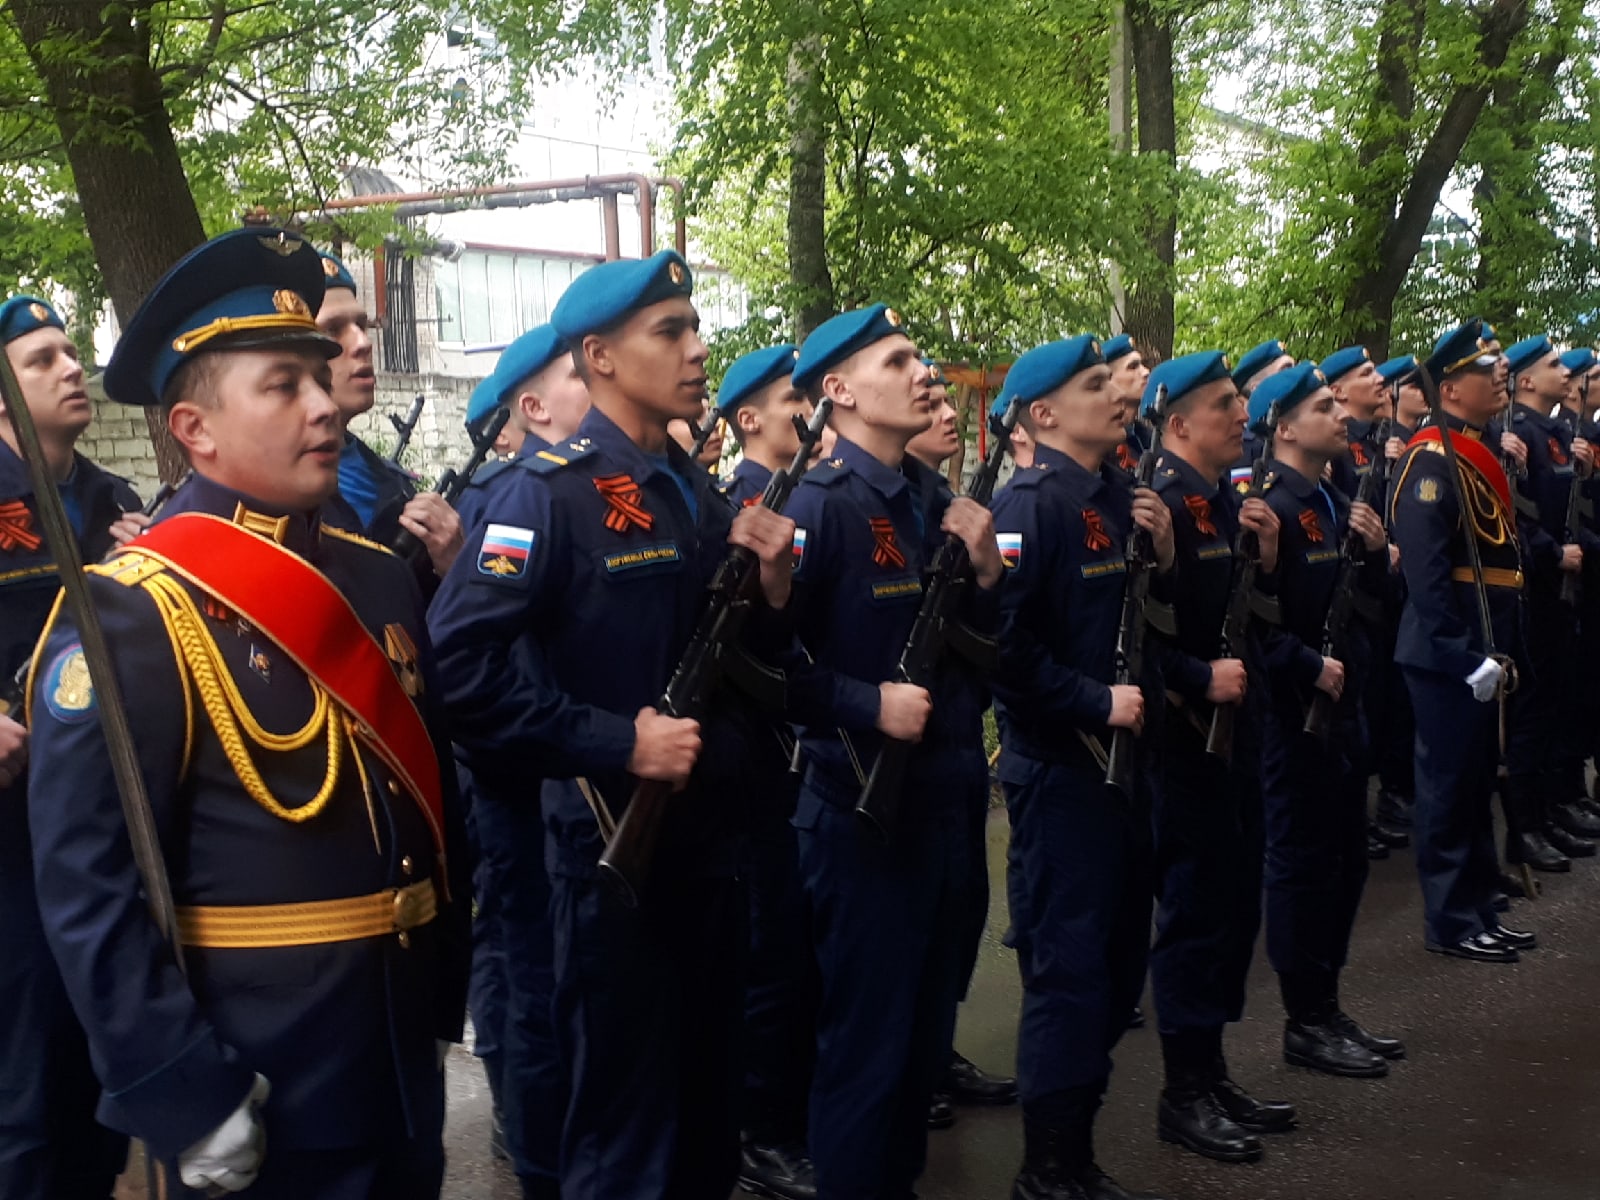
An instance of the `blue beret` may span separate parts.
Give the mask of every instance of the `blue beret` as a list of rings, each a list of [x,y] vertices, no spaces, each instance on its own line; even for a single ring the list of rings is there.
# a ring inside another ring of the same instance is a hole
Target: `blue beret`
[[[693,277],[689,266],[676,251],[668,249],[642,260],[618,260],[601,263],[578,275],[560,298],[551,314],[551,323],[564,340],[574,342],[589,334],[613,327],[637,310],[674,297],[693,295]]]
[[[1363,364],[1371,361],[1369,353],[1364,346],[1356,345],[1340,349],[1322,360],[1319,368],[1330,385]]]
[[[1441,335],[1424,365],[1432,379],[1440,380],[1453,372],[1473,364],[1480,357],[1497,355],[1501,349],[1492,327],[1479,318],[1473,318]]]
[[[1554,348],[1547,336],[1540,335],[1524,339],[1514,344],[1504,351],[1508,366],[1513,374],[1534,365],[1554,352]]]
[[[716,396],[716,408],[725,419],[730,419],[734,411],[742,404],[753,399],[760,390],[776,380],[787,377],[791,374],[798,356],[798,349],[793,344],[784,344],[748,353],[735,360],[725,373]]]
[[[1131,335],[1123,333],[1105,341],[1102,346],[1102,350],[1104,361],[1108,365],[1138,349]]]
[[[338,257],[326,252],[320,252],[325,280],[325,289],[344,288],[355,294],[358,289],[353,276],[346,266]]]
[[[1599,360],[1594,350],[1590,348],[1576,348],[1561,354],[1561,362],[1575,375],[1582,375],[1592,370]]]
[[[892,335],[906,335],[899,314],[881,303],[841,314],[824,322],[811,332],[802,345],[793,370],[793,383],[796,388],[808,389],[825,375],[828,369],[869,345]]]
[[[466,423],[470,428],[495,408],[512,400],[519,385],[568,352],[567,345],[551,324],[544,324],[524,333],[510,343],[501,354],[493,371],[473,389],[467,408]]]
[[[1256,374],[1287,353],[1281,341],[1276,339],[1271,339],[1256,346],[1250,350],[1241,358],[1233,369],[1232,376],[1236,386],[1242,387]]]
[[[1268,377],[1253,391],[1248,404],[1248,417],[1249,427],[1263,434],[1267,432],[1272,411],[1276,407],[1277,420],[1281,420],[1297,405],[1319,390],[1327,386],[1327,379],[1317,364],[1307,361]]]
[[[1414,355],[1403,355],[1389,359],[1378,367],[1379,374],[1386,384],[1409,381],[1415,374],[1418,364]]]
[[[45,301],[31,295],[18,295],[7,300],[0,308],[0,343],[9,343],[26,334],[48,327],[64,330],[64,323],[54,309]]]
[[[1217,381],[1230,378],[1228,360],[1222,351],[1206,351],[1172,358],[1155,367],[1146,384],[1140,408],[1141,415],[1152,416],[1159,388],[1165,385],[1169,405],[1176,403],[1197,387]]]
[[[1103,363],[1101,347],[1094,335],[1084,334],[1071,339],[1052,342],[1032,349],[1020,356],[1009,368],[1000,393],[990,410],[1001,416],[1014,397],[1026,405],[1052,392],[1080,372]]]
[[[921,360],[929,371],[931,385],[942,388],[948,388],[949,381],[937,360],[924,355]]]
[[[104,379],[108,395],[119,402],[150,407],[160,404],[163,391],[180,365],[207,351],[249,348],[289,341],[307,342],[331,358],[341,353],[337,343],[318,331],[314,315],[324,297],[325,277],[318,252],[297,235],[276,229],[254,227],[234,230],[212,239],[186,255],[154,286],[126,326],[106,368]]]

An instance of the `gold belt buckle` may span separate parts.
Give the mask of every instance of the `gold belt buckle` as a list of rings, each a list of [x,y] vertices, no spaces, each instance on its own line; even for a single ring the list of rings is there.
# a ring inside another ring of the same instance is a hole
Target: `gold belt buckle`
[[[428,920],[427,907],[427,894],[432,884],[426,881],[420,884],[395,889],[393,899],[393,924],[395,931],[402,932],[421,925]]]

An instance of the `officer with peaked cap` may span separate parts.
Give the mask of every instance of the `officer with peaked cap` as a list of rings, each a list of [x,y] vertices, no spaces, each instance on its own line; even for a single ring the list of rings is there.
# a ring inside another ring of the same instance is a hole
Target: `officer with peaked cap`
[[[931,689],[895,681],[896,665],[920,606],[925,570],[948,535],[957,535],[969,551],[974,574],[959,581],[958,617],[982,632],[993,633],[1001,565],[989,513],[968,498],[949,499],[936,477],[905,450],[933,419],[929,371],[895,311],[879,303],[823,322],[802,344],[792,380],[815,400],[833,401],[834,455],[810,470],[793,496],[796,628],[809,660],[792,665],[790,715],[799,724],[806,772],[794,818],[823,987],[809,1125],[819,1196],[832,1200],[909,1195],[924,1165],[930,1096],[948,1068],[956,1007],[969,962],[965,931],[988,892],[983,836],[988,790],[980,721],[987,697],[972,663],[952,655]],[[886,736],[915,743],[900,791],[898,824],[888,841],[864,833],[854,808]]]
[[[1014,1200],[1110,1200],[1127,1194],[1095,1162],[1092,1129],[1110,1080],[1111,1056],[1143,987],[1148,951],[1153,878],[1146,756],[1159,735],[1161,685],[1156,653],[1146,655],[1146,678],[1116,684],[1115,647],[1127,568],[1125,552],[1134,525],[1151,533],[1159,573],[1175,563],[1170,513],[1155,493],[1138,489],[1108,455],[1124,437],[1125,407],[1095,339],[1087,335],[1030,349],[1008,371],[1002,397],[1024,406],[1018,420],[1036,442],[1034,466],[1017,472],[994,501],[997,536],[1008,570],[1001,596],[1001,666],[993,681],[1002,747],[998,770],[1012,823],[1007,875],[1011,922],[1008,944],[1016,950],[1024,992],[1018,1039],[1018,1073],[1025,1134],[1024,1158],[1013,1188]],[[1118,729],[1138,735],[1135,796],[1121,797],[1106,782],[1106,750]]]
[[[1326,465],[1347,451],[1347,413],[1313,363],[1305,363],[1264,380],[1251,398],[1268,406],[1274,425],[1267,500],[1280,520],[1278,594],[1282,620],[1266,643],[1268,697],[1262,767],[1267,839],[1265,902],[1266,948],[1279,982],[1286,1014],[1283,1055],[1290,1063],[1334,1075],[1367,1078],[1386,1075],[1389,1060],[1405,1056],[1399,1040],[1372,1034],[1346,1013],[1340,995],[1340,982],[1366,877],[1367,777],[1361,711],[1362,684],[1370,661],[1368,634],[1357,617],[1345,631],[1340,660],[1323,653],[1323,636],[1349,530],[1355,530],[1361,547],[1355,587],[1376,602],[1387,580],[1389,559],[1383,521],[1368,505],[1352,502],[1323,478]],[[1305,730],[1307,714],[1319,692],[1335,704],[1327,741]]]
[[[316,313],[317,326],[343,350],[333,363],[332,395],[346,429],[340,468],[340,494],[360,521],[360,532],[382,545],[391,546],[403,529],[419,540],[426,549],[428,570],[419,571],[419,580],[427,593],[449,567],[461,545],[463,527],[454,510],[435,492],[419,492],[411,475],[387,462],[347,428],[352,419],[372,409],[376,389],[370,322],[352,274],[341,260],[327,253],[320,255],[326,290]]]
[[[1260,924],[1263,835],[1260,777],[1261,715],[1266,683],[1258,628],[1240,645],[1225,644],[1224,621],[1241,578],[1235,555],[1242,529],[1248,529],[1257,555],[1250,606],[1267,612],[1275,603],[1279,519],[1260,496],[1244,497],[1229,482],[1229,469],[1239,453],[1247,412],[1220,351],[1169,359],[1153,371],[1147,393],[1152,402],[1156,385],[1168,388],[1163,442],[1153,486],[1171,514],[1181,587],[1172,597],[1178,623],[1163,663],[1168,708],[1153,789],[1157,911],[1151,973],[1166,1072],[1157,1121],[1160,1137],[1224,1162],[1253,1161],[1263,1153],[1258,1134],[1282,1132],[1294,1126],[1294,1109],[1283,1102],[1259,1101],[1230,1079],[1222,1044],[1225,1026],[1242,1018],[1246,977]],[[1228,759],[1207,751],[1211,715],[1222,704],[1234,709]]]
[[[42,531],[30,476],[20,454],[11,422],[0,407],[0,1010],[8,1015],[0,1043],[6,1083],[0,1090],[0,1195],[26,1200],[105,1200],[125,1159],[128,1139],[95,1122],[100,1089],[92,1070],[84,1033],[69,1004],[41,926],[29,849],[26,790],[27,745],[17,673],[25,667],[59,589],[54,559]],[[124,481],[105,472],[73,448],[92,418],[82,367],[58,313],[44,300],[23,294],[0,304],[0,339],[39,433],[50,473],[56,478],[85,562],[97,561],[113,544],[112,529],[126,509],[137,510],[139,502]]]
[[[480,780],[488,770],[541,779],[554,946],[556,1036],[570,1087],[562,1126],[561,1192],[570,1198],[721,1196],[732,1190],[738,1165],[738,1055],[747,900],[740,878],[744,748],[731,715],[742,704],[730,693],[703,722],[665,715],[653,708],[690,638],[707,582],[733,544],[745,547],[760,559],[761,592],[745,634],[753,652],[776,652],[786,641],[793,525],[759,505],[736,514],[668,435],[668,422],[700,413],[706,394],[705,358],[688,265],[670,249],[645,260],[604,263],[577,277],[551,315],[587,384],[592,404],[574,437],[516,462],[503,476],[429,611],[452,712],[454,737]],[[640,779],[675,784],[649,886],[637,908],[627,908],[600,878],[597,865],[611,821],[621,818]]]
[[[194,471],[147,531],[90,574],[89,586],[112,651],[146,785],[174,897],[185,972],[156,930],[134,866],[78,631],[67,614],[57,616],[33,665],[30,704],[35,738],[29,804],[41,909],[74,1008],[83,1018],[103,1094],[101,1119],[142,1140],[168,1172],[168,1185],[276,1197],[436,1197],[443,1175],[443,1048],[461,1034],[467,955],[467,886],[448,866],[465,858],[432,661],[412,574],[385,550],[320,520],[337,487],[342,424],[328,392],[335,345],[314,323],[324,278],[317,252],[289,232],[254,227],[223,235],[192,251],[159,282],[127,324],[105,376],[112,399],[159,409]]]
[[[1500,878],[1489,799],[1498,766],[1500,711],[1507,666],[1521,650],[1520,604],[1523,579],[1510,487],[1497,454],[1485,442],[1484,432],[1503,401],[1498,381],[1499,345],[1483,322],[1475,318],[1443,334],[1423,367],[1438,386],[1438,417],[1413,436],[1395,470],[1389,519],[1407,589],[1395,652],[1411,694],[1418,744],[1413,838],[1424,903],[1424,939],[1428,950],[1480,962],[1511,962],[1534,943],[1533,935],[1503,927],[1494,906]],[[1460,468],[1453,478],[1442,441],[1447,428]],[[1477,540],[1477,567],[1465,540]],[[1490,626],[1484,629],[1479,613],[1486,603]]]

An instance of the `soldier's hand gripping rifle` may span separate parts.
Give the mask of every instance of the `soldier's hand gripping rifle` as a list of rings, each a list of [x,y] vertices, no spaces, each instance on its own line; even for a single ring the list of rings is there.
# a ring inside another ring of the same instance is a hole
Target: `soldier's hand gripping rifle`
[[[1336,580],[1322,634],[1320,653],[1325,657],[1345,661],[1347,636],[1351,620],[1360,612],[1366,615],[1367,604],[1357,588],[1360,570],[1366,559],[1367,548],[1361,535],[1352,524],[1347,530],[1341,551]],[[1387,492],[1390,462],[1386,453],[1380,453],[1359,484],[1355,501],[1379,512]],[[1335,701],[1327,692],[1316,690],[1302,729],[1326,744],[1331,734]],[[1386,446],[1394,422],[1392,416],[1383,419],[1378,428],[1376,442],[1381,447]]]
[[[958,620],[955,610],[969,571],[968,549],[960,537],[950,533],[934,557],[919,609],[890,681],[930,688],[946,649],[952,649],[981,670],[992,670],[999,655],[995,640],[976,633]],[[885,737],[854,810],[864,825],[885,842],[892,837],[897,821],[905,773],[915,745],[911,742]],[[992,427],[993,445],[966,494],[979,505],[989,505],[1022,405],[1015,396]]]
[[[510,409],[500,405],[489,416],[473,439],[468,458],[461,467],[448,469],[432,489],[454,508],[470,483],[510,418]],[[415,561],[428,552],[426,546],[408,530],[401,528],[394,537],[391,548],[396,555],[408,561]]]
[[[692,636],[655,708],[673,718],[702,720],[724,678],[733,681],[765,708],[782,708],[784,683],[782,675],[751,659],[739,646],[742,632],[759,590],[759,560],[750,549],[737,545],[729,550],[707,587],[707,602]],[[638,780],[619,822],[607,841],[597,866],[624,904],[635,908],[646,883],[674,786],[657,780]],[[789,466],[773,474],[758,504],[780,514],[804,474],[825,427],[833,403],[825,398],[818,402],[809,422],[794,417],[801,443]]]
[[[1129,531],[1125,554],[1127,570],[1115,652],[1115,685],[1137,685],[1144,674],[1145,648],[1147,638],[1149,595],[1157,557],[1150,533],[1135,523]],[[1136,791],[1136,734],[1129,728],[1114,729],[1106,766],[1105,783],[1131,802]],[[1159,384],[1150,417],[1151,440],[1139,463],[1135,478],[1135,489],[1152,487],[1156,463],[1161,453],[1168,400],[1167,386]]]
[[[1242,658],[1247,647],[1260,554],[1259,540],[1254,532],[1240,525],[1234,550],[1234,561],[1238,564],[1224,617],[1219,647],[1222,658]],[[1206,752],[1231,764],[1238,704],[1214,704],[1206,742]],[[1275,404],[1267,415],[1267,433],[1259,455],[1253,464],[1246,498],[1260,498],[1264,493],[1268,468],[1274,450],[1277,409]]]
[[[397,434],[397,439],[391,454],[385,459],[394,468],[402,468],[402,457],[411,440],[425,404],[425,395],[419,394],[414,397],[406,417],[402,418],[393,413],[387,415]]]

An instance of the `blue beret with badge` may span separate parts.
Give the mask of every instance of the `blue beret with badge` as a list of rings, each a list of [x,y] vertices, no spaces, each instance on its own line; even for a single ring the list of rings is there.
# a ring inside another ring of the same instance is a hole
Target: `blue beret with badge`
[[[1437,381],[1456,371],[1472,366],[1491,367],[1495,359],[1499,357],[1501,348],[1493,328],[1480,318],[1473,318],[1441,335],[1424,365],[1430,377]]]
[[[1136,351],[1137,347],[1132,336],[1124,333],[1104,341],[1102,345],[1102,351],[1104,362],[1108,365],[1127,355]]]
[[[1268,377],[1254,391],[1249,399],[1247,420],[1251,429],[1264,434],[1275,421],[1271,420],[1275,408],[1277,421],[1281,421],[1293,409],[1312,395],[1328,386],[1327,379],[1317,364],[1307,361]]]
[[[1561,361],[1573,375],[1583,375],[1592,370],[1600,360],[1592,348],[1576,348],[1564,352],[1561,356]]]
[[[9,343],[24,335],[46,327],[64,330],[64,323],[52,306],[40,298],[30,295],[18,295],[7,300],[0,308],[0,343]]]
[[[1231,373],[1236,386],[1242,387],[1254,376],[1287,353],[1281,341],[1277,339],[1270,339],[1254,347],[1241,357]]]
[[[1052,392],[1081,372],[1104,362],[1100,344],[1095,335],[1083,334],[1071,339],[1052,342],[1032,349],[1017,358],[1008,370],[1000,393],[990,410],[1002,416],[1013,398],[1026,405]]]
[[[1153,415],[1159,389],[1165,385],[1168,405],[1179,403],[1190,391],[1210,383],[1231,378],[1227,356],[1222,351],[1205,351],[1172,358],[1155,367],[1147,381],[1140,407],[1141,415],[1147,418]]]
[[[354,293],[358,291],[355,279],[344,262],[331,253],[321,252],[322,268],[325,279],[325,289],[344,288]]]
[[[929,372],[931,385],[940,388],[948,388],[948,380],[940,364],[933,358],[924,356],[921,360]]]
[[[1321,361],[1320,368],[1327,382],[1331,385],[1363,364],[1371,361],[1369,353],[1364,346],[1354,345],[1336,351]]]
[[[1505,350],[1504,354],[1510,371],[1514,374],[1534,365],[1554,353],[1554,348],[1548,337],[1543,334],[1521,340]]]
[[[204,353],[303,342],[331,358],[340,354],[339,344],[319,331],[314,316],[323,299],[326,279],[318,252],[298,235],[277,229],[254,227],[230,231],[208,241],[185,256],[151,290],[127,324],[103,375],[108,396],[119,402],[149,407],[160,405],[167,384],[182,365]]]
[[[491,374],[474,388],[467,407],[466,422],[470,428],[497,407],[509,403],[515,396],[518,387],[560,357],[568,353],[567,343],[548,322],[525,332],[506,346]]]
[[[798,349],[792,344],[783,344],[747,353],[734,361],[724,375],[716,397],[716,406],[722,417],[728,420],[739,406],[755,398],[762,389],[773,382],[791,375],[798,357]]]
[[[898,313],[884,304],[875,304],[866,308],[854,310],[830,318],[811,332],[802,345],[792,373],[794,387],[808,389],[823,378],[829,369],[867,346],[894,335],[908,336]]]
[[[1392,385],[1397,382],[1406,383],[1417,373],[1418,361],[1414,355],[1401,355],[1388,360],[1378,367],[1378,372],[1385,384]]]
[[[687,263],[675,250],[665,249],[644,260],[618,260],[601,263],[579,274],[561,296],[551,314],[550,321],[562,338],[571,343],[591,334],[612,328],[638,310],[675,297],[690,297],[693,290],[693,274]]]

